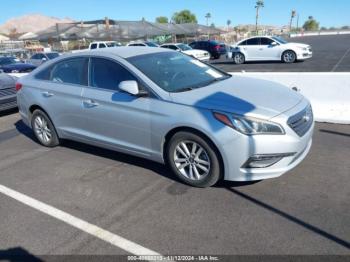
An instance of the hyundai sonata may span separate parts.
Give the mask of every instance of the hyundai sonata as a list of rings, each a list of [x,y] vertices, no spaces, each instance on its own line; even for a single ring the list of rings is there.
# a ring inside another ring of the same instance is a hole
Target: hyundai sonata
[[[19,110],[24,122],[33,129],[35,136],[42,145],[52,147],[59,145],[61,139],[71,139],[168,164],[175,175],[184,182],[196,187],[205,187],[213,185],[221,179],[235,181],[250,181],[277,177],[298,165],[305,157],[310,150],[313,130],[313,117],[310,103],[300,94],[276,83],[233,76],[193,58],[178,52],[159,48],[137,47],[119,47],[62,56],[45,64],[28,75],[20,79],[16,86]]]

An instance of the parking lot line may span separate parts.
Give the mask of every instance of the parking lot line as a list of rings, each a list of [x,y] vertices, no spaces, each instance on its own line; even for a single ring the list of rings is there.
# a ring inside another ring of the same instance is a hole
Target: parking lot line
[[[337,64],[333,67],[332,72],[336,72],[335,71],[345,58],[349,53],[350,51],[350,47],[340,59]]]
[[[22,203],[46,214],[70,225],[93,236],[111,244],[130,253],[134,255],[162,256],[156,252],[146,248],[138,244],[124,238],[85,221],[49,205],[28,196],[0,184],[0,193],[1,193]]]

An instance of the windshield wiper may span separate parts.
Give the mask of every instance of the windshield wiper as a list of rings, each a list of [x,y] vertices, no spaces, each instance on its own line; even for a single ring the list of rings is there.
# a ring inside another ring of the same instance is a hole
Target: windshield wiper
[[[206,82],[194,85],[182,88],[179,89],[172,92],[182,92],[189,91],[206,86],[207,86],[216,82],[219,82],[227,79],[233,76],[229,75],[228,75],[219,78],[215,78],[209,81],[206,81]]]

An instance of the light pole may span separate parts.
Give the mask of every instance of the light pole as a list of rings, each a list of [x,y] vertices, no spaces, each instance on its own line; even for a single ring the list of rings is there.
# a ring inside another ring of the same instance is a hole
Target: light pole
[[[205,16],[206,20],[206,25],[209,26],[209,19],[211,18],[211,14],[209,13],[208,12]]]

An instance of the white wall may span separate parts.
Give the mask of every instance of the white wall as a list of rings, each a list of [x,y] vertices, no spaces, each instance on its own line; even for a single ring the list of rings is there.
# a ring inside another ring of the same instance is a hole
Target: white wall
[[[313,108],[316,121],[321,122],[325,122],[346,124],[350,124],[350,73],[274,73],[232,73],[237,75],[262,79],[277,82],[289,87],[297,87],[303,95],[311,101]]]

